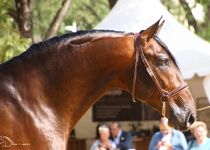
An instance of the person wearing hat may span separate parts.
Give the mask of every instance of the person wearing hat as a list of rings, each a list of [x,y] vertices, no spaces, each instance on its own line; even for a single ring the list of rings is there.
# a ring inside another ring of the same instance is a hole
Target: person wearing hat
[[[207,137],[208,132],[207,127],[205,123],[201,121],[196,121],[190,128],[190,132],[192,133],[195,138],[194,140],[190,140],[188,143],[188,150],[210,150],[210,138]]]
[[[161,130],[157,132],[153,135],[149,145],[149,150],[187,150],[187,143],[185,137],[183,133],[175,129],[171,128],[168,124],[168,119],[166,117],[162,117],[160,120],[159,129]]]

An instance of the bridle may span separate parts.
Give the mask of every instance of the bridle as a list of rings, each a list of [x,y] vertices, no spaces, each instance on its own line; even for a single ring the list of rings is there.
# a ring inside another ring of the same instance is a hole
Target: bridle
[[[132,94],[131,92],[132,99],[135,103],[135,89],[136,85],[137,71],[138,71],[137,68],[139,60],[139,55],[148,73],[152,79],[158,90],[161,96],[160,95],[160,100],[162,104],[162,114],[165,118],[166,108],[166,102],[167,102],[173,97],[185,89],[189,87],[188,86],[186,82],[181,83],[178,87],[171,91],[170,92],[163,89],[160,84],[154,73],[149,64],[147,59],[144,54],[143,51],[142,47],[140,43],[140,36],[141,32],[139,33],[134,33],[134,43],[136,55],[135,60],[134,72],[132,86]],[[156,34],[153,38],[162,46],[165,47],[155,38],[157,38]]]

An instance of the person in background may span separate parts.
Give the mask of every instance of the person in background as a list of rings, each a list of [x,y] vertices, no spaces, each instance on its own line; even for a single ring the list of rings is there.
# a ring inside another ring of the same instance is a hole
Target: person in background
[[[117,149],[122,150],[126,150],[135,148],[134,147],[132,141],[132,137],[130,133],[122,130],[121,127],[121,125],[119,123],[115,122],[114,122],[110,125],[111,131],[111,140],[117,145]]]
[[[149,145],[149,150],[187,150],[187,143],[185,137],[183,133],[170,127],[168,124],[168,119],[166,117],[162,117],[160,120],[159,129],[161,130],[157,132],[153,135]]]
[[[188,143],[188,150],[210,150],[210,138],[207,137],[208,131],[207,127],[205,123],[201,121],[196,121],[190,128],[191,133],[193,134],[195,138],[194,140],[190,140]]]
[[[109,139],[110,135],[110,130],[108,126],[105,125],[101,125],[98,127],[99,139],[95,140],[93,144],[91,146],[90,150],[114,150],[116,149],[116,145]]]

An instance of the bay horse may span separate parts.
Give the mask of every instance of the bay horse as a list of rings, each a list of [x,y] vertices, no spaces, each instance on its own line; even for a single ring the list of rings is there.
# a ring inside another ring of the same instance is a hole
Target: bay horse
[[[159,20],[141,33],[126,33],[118,31],[100,30],[80,31],[59,36],[50,39],[33,45],[25,52],[0,65],[0,149],[23,150],[65,150],[69,133],[77,122],[89,108],[103,96],[108,91],[115,89],[120,89],[129,92],[134,99],[142,101],[150,105],[155,109],[168,117],[171,123],[181,130],[186,130],[195,120],[195,105],[191,94],[181,75],[180,70],[174,58],[164,43],[157,36],[163,23]]]

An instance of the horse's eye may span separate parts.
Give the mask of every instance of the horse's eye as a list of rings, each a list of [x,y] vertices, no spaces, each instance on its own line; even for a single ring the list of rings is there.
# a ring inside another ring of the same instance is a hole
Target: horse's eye
[[[159,65],[162,66],[168,66],[169,64],[169,62],[167,58],[161,58],[159,61]]]

